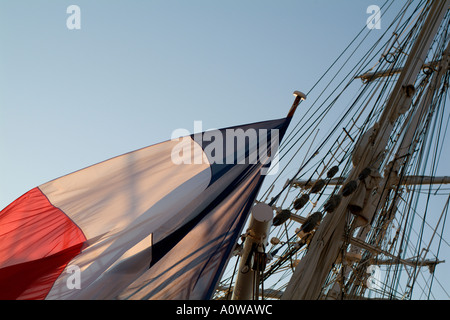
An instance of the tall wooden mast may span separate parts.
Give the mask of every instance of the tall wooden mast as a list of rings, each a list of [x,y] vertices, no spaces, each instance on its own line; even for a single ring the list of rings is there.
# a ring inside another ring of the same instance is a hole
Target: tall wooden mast
[[[353,168],[345,181],[344,185],[351,181],[356,181],[361,172],[366,168],[370,168],[372,172],[378,169],[386,156],[385,151],[396,120],[402,114],[408,111],[415,90],[414,85],[426,58],[428,52],[442,20],[450,5],[450,0],[444,1],[433,1],[421,31],[410,52],[406,62],[383,112],[378,122],[363,135],[367,138],[367,142],[364,146],[364,152],[360,152],[358,157],[353,159]],[[351,197],[344,197],[338,208],[331,214],[326,216],[311,241],[308,252],[299,263],[284,294],[281,299],[318,299],[327,276],[329,272],[340,253],[345,228],[349,220],[350,213],[348,207]],[[368,193],[373,192],[373,187],[360,183],[359,187],[366,187]]]

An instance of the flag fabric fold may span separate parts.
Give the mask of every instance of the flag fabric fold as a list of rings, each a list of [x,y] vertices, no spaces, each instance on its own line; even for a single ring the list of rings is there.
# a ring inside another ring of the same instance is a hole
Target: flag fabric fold
[[[270,163],[271,157],[260,157],[258,162],[239,160],[239,155],[244,155],[244,160],[248,160],[261,149],[261,131],[268,144],[268,154],[273,155],[276,151],[271,139],[275,137],[280,142],[290,122],[290,117],[281,119],[222,129],[166,141],[113,158],[43,184],[27,192],[0,212],[0,299],[210,299],[244,225],[264,178],[260,171]],[[245,143],[239,142],[239,137],[234,136],[232,141],[217,138],[238,130],[245,134],[254,129],[259,135],[245,135]],[[200,154],[200,162],[193,159],[195,153]]]

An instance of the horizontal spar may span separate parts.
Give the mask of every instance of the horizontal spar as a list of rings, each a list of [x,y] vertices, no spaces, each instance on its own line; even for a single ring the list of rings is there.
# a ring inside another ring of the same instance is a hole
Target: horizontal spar
[[[429,176],[406,176],[400,181],[399,181],[401,185],[424,185],[445,184],[450,184],[450,176],[435,177]],[[313,186],[317,180],[294,180],[291,184],[295,187],[302,187],[309,188]],[[346,178],[342,177],[337,177],[339,178],[334,178],[329,180],[328,185],[331,186],[340,185],[344,182]],[[392,184],[395,185],[397,184]]]

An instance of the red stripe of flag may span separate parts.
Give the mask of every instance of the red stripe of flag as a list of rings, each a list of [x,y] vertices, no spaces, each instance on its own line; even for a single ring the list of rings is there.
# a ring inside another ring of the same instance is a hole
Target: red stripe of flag
[[[0,299],[44,299],[61,273],[70,261],[79,254],[86,239],[82,231],[59,209],[53,206],[39,188],[34,188],[13,202],[0,213]]]

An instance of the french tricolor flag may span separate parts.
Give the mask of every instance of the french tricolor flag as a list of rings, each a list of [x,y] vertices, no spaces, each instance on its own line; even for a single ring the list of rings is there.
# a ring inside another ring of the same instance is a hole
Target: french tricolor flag
[[[43,184],[27,192],[0,212],[0,299],[210,299],[244,225],[264,177],[261,172],[271,157],[256,163],[229,163],[230,155],[226,142],[212,139],[199,141],[196,134],[157,144],[107,160]],[[280,142],[292,117],[291,113],[286,118],[208,132],[208,137],[225,135],[231,129],[254,130],[272,135],[268,141],[272,141],[275,131]],[[234,142],[234,153],[238,155],[243,147],[247,158],[261,146],[257,143],[250,141],[244,145]],[[211,150],[212,143],[221,143],[223,147],[223,163],[204,150]],[[189,161],[199,149],[202,161]],[[174,161],[174,150],[183,161]]]

